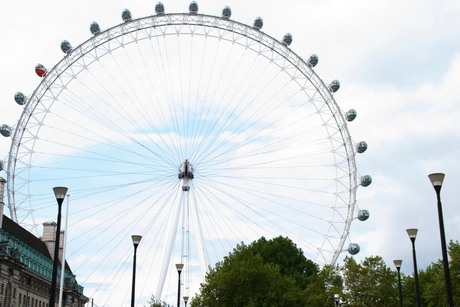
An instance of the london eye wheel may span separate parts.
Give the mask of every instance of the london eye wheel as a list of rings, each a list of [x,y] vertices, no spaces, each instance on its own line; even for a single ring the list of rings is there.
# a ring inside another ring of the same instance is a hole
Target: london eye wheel
[[[35,233],[40,224],[55,217],[56,206],[51,187],[68,186],[67,258],[85,291],[99,305],[127,300],[129,296],[132,252],[131,234],[143,235],[138,251],[138,295],[145,298],[153,294],[158,298],[167,299],[177,290],[177,273],[175,264],[183,264],[182,285],[184,296],[194,296],[207,269],[225,256],[240,242],[248,243],[261,237],[272,238],[280,235],[291,238],[308,258],[320,264],[334,263],[344,249],[356,254],[360,247],[349,240],[350,225],[354,219],[366,220],[369,211],[356,209],[356,192],[359,186],[369,186],[371,177],[358,175],[355,156],[367,148],[366,142],[353,142],[347,124],[356,117],[356,111],[342,111],[333,96],[340,86],[338,81],[325,82],[315,73],[318,56],[301,57],[291,49],[292,36],[288,33],[280,40],[263,32],[263,20],[257,17],[251,26],[231,19],[231,9],[226,6],[220,16],[200,14],[196,3],[192,2],[187,13],[167,13],[161,3],[157,3],[154,15],[134,19],[128,10],[123,11],[121,23],[103,31],[95,21],[90,27],[93,36],[74,48],[67,40],[60,45],[65,56],[50,69],[40,64],[35,68],[42,81],[31,94],[16,93],[14,100],[24,108],[17,124],[11,128],[5,124],[1,128],[2,135],[11,136],[11,148],[5,167],[7,174],[7,202],[11,218]]]

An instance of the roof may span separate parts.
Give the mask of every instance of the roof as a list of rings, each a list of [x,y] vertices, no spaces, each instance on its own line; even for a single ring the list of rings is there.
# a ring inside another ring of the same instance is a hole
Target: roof
[[[20,241],[24,243],[37,252],[41,254],[52,261],[53,258],[50,253],[46,245],[42,240],[31,233],[9,218],[3,214],[3,220],[2,229],[6,232],[13,236]],[[70,267],[66,261],[66,270],[69,270],[71,273]]]
[[[3,214],[3,222],[2,229],[8,233],[24,243],[46,257],[52,259],[49,251],[45,243],[41,240],[15,222]]]

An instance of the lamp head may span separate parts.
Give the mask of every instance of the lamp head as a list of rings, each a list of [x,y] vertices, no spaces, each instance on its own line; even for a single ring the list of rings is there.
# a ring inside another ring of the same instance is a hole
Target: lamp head
[[[434,188],[439,187],[441,187],[444,179],[445,175],[444,173],[433,173],[429,175],[428,176]]]
[[[406,230],[408,235],[411,240],[414,239],[414,241],[417,235],[418,229],[414,228],[410,228],[412,229],[408,229]]]
[[[56,199],[62,201],[65,197],[67,193],[68,189],[67,187],[54,187],[53,189]]]
[[[393,260],[394,264],[397,269],[401,268],[402,262],[402,260]]]
[[[334,300],[335,302],[339,302],[340,300],[340,295],[338,294],[334,294]]]
[[[141,235],[132,235],[132,241],[135,246],[139,245],[140,241],[141,241],[142,237]]]
[[[175,265],[178,272],[180,273],[182,271],[184,264],[183,263],[179,263]]]

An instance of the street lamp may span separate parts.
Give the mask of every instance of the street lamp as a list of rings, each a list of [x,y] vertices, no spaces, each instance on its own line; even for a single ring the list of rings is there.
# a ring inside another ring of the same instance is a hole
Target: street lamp
[[[135,288],[136,268],[136,256],[137,248],[142,238],[142,236],[140,235],[132,235],[132,240],[134,248],[133,265],[133,269],[132,286],[131,305],[131,307],[134,307],[135,297]]]
[[[335,306],[339,306],[340,299],[340,295],[338,294],[334,294],[334,298]]]
[[[413,262],[414,266],[414,276],[416,292],[416,299],[417,307],[421,307],[420,294],[419,284],[418,279],[418,273],[416,257],[415,244],[415,240],[417,235],[418,229],[412,228],[413,229],[408,229],[406,230],[409,237],[412,243]]]
[[[447,298],[448,306],[453,307],[454,306],[453,301],[453,296],[452,291],[450,274],[449,263],[446,244],[446,239],[445,234],[443,217],[441,201],[440,193],[445,174],[441,173],[434,173],[429,175],[429,178],[436,192],[437,198],[438,215],[440,231],[441,242],[443,262],[444,268],[445,282]]]
[[[185,307],[187,307],[187,303],[189,298],[189,296],[183,296],[184,304],[185,302]]]
[[[176,264],[176,266],[178,273],[178,286],[177,303],[177,307],[181,306],[180,305],[180,296],[181,284],[181,280],[180,278],[181,272],[183,268],[184,264],[180,263]]]
[[[58,205],[58,210],[57,221],[55,241],[54,251],[53,266],[51,284],[50,292],[49,307],[54,307],[55,305],[56,293],[57,273],[59,257],[60,234],[61,220],[61,214],[62,204],[65,197],[67,193],[68,189],[67,187],[54,187],[53,189]],[[65,272],[61,272],[62,275]]]
[[[403,307],[402,291],[401,284],[401,280],[400,269],[402,264],[402,260],[393,260],[394,264],[397,270],[398,279],[398,283],[399,297],[400,307]]]

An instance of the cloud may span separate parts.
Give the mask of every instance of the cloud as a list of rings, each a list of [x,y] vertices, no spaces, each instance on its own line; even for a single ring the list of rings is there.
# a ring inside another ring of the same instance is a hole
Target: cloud
[[[446,178],[442,193],[447,238],[456,240],[459,236],[457,201],[460,197],[456,184],[460,182],[459,149],[460,110],[458,106],[458,83],[460,72],[458,3],[454,1],[433,2],[428,0],[399,2],[395,0],[383,2],[367,1],[275,1],[235,0],[231,5],[234,19],[250,24],[258,15],[264,19],[264,31],[277,38],[290,31],[295,39],[290,48],[305,58],[316,52],[321,60],[315,70],[327,83],[336,77],[343,85],[334,96],[344,112],[355,107],[359,117],[348,125],[354,141],[366,140],[369,145],[368,151],[356,157],[360,174],[371,174],[374,183],[367,188],[359,187],[357,195],[358,208],[370,210],[371,216],[367,222],[354,221],[350,230],[350,240],[361,245],[360,259],[370,255],[382,255],[391,267],[393,259],[403,258],[403,272],[412,272],[410,242],[404,229],[418,226],[417,250],[420,269],[440,257],[439,234],[434,191],[426,176],[431,172],[446,172]],[[49,142],[37,144],[36,151],[56,154],[35,162],[47,176],[37,176],[37,190],[32,193],[37,200],[33,205],[38,215],[55,200],[47,192],[54,183],[69,183],[76,196],[80,193],[87,199],[77,211],[81,211],[86,206],[92,207],[92,218],[83,219],[82,227],[94,230],[88,237],[95,239],[106,223],[112,225],[106,231],[120,239],[111,243],[112,247],[130,251],[129,233],[140,230],[156,235],[144,240],[140,255],[151,260],[152,250],[146,251],[148,246],[160,245],[158,240],[166,236],[168,218],[173,214],[172,206],[160,201],[164,197],[176,197],[168,190],[160,188],[160,182],[176,179],[179,163],[157,164],[153,169],[158,170],[164,167],[164,176],[152,182],[148,161],[139,155],[135,163],[125,163],[122,144],[150,140],[152,147],[136,148],[137,154],[149,150],[154,153],[158,142],[169,145],[183,142],[179,134],[162,131],[147,131],[140,135],[127,130],[125,134],[119,133],[133,122],[143,128],[150,122],[167,121],[171,118],[165,112],[162,120],[157,111],[147,117],[139,115],[138,110],[123,107],[123,102],[113,109],[114,97],[124,97],[123,89],[119,86],[109,91],[99,88],[99,104],[66,97],[76,107],[85,107],[88,115],[92,108],[105,106],[104,114],[117,120],[112,130],[77,113],[71,117],[65,107],[60,114],[56,105],[48,117],[61,116],[58,122],[46,121],[43,132],[63,127],[57,145],[67,143],[69,147],[59,147]],[[64,56],[59,47],[62,38],[69,40],[74,47],[90,37],[89,24],[96,19],[103,29],[121,22],[121,11],[126,7],[137,17],[154,13],[154,3],[146,1],[134,2],[118,1],[59,3],[11,2],[4,6],[4,26],[0,30],[4,76],[0,93],[2,103],[1,122],[14,126],[23,109],[14,103],[13,96],[16,91],[22,91],[29,97],[41,81],[34,73],[34,66],[40,62],[50,69]],[[201,216],[213,220],[213,224],[208,224],[209,238],[219,236],[220,229],[234,228],[223,243],[212,240],[209,253],[217,254],[222,245],[231,246],[236,238],[252,231],[260,220],[280,222],[260,216],[248,223],[247,212],[227,201],[227,207],[215,216]],[[40,163],[69,156],[77,147],[94,149],[91,162],[57,166],[52,171]],[[199,1],[199,12],[219,15],[226,3],[222,1]],[[107,160],[102,159],[107,152],[104,142],[110,141],[112,152],[117,152],[118,169],[101,172]],[[244,141],[258,135],[255,129],[225,133],[220,140]],[[101,214],[98,210],[108,204],[93,194],[94,189],[104,187],[103,179],[110,183],[104,191],[113,202],[113,209]],[[140,107],[148,92],[140,82],[131,82],[131,88],[141,95],[129,102]],[[126,62],[120,61],[117,78],[113,83],[125,84],[135,79],[135,72],[118,73]],[[222,101],[229,104],[235,97],[243,101],[254,83],[246,83],[244,90]],[[165,3],[166,11],[186,12],[188,3]],[[174,300],[177,282],[174,270],[168,280],[171,285],[165,292]],[[143,296],[153,291],[157,283],[151,279],[145,282]],[[158,258],[148,264],[152,276],[159,276]],[[87,286],[88,291],[93,291],[93,282],[102,282],[105,272],[100,271]],[[154,223],[143,221],[130,226],[128,217],[151,218]],[[9,149],[9,139],[1,138],[0,149],[6,155]],[[144,176],[136,182],[126,173],[129,168]],[[88,260],[83,252],[71,260],[78,265]],[[260,194],[246,193],[245,201],[261,198]],[[66,172],[77,169],[81,172],[79,176],[67,178]],[[233,225],[227,223],[229,216],[242,215]],[[271,135],[281,137],[294,131],[286,129]],[[204,193],[196,204],[213,198]],[[156,103],[161,106],[167,95],[159,95]],[[260,95],[267,95],[278,88],[272,86]],[[131,191],[131,198],[122,198],[123,191]],[[206,139],[200,134],[193,142],[201,142]],[[153,210],[162,206],[162,210],[152,217]],[[75,86],[74,93],[83,91],[84,87]],[[239,79],[228,86],[237,89]],[[245,158],[254,164],[258,156]],[[50,212],[37,220],[49,220]],[[121,180],[121,169],[125,174],[129,180]],[[179,88],[169,88],[177,97]],[[217,72],[211,84],[217,85]],[[161,85],[161,79],[155,79],[154,85]],[[262,206],[260,210],[267,215],[268,209]],[[249,106],[247,114],[257,111]],[[61,142],[72,133],[75,137]],[[89,169],[96,176],[87,177]],[[270,119],[276,119],[278,114],[271,114]],[[202,116],[203,122],[213,117]],[[127,295],[120,293],[120,302]],[[75,129],[76,124],[81,124],[80,130]],[[137,195],[135,187],[143,191]],[[272,159],[280,159],[275,153]],[[94,240],[95,245],[104,243]]]

